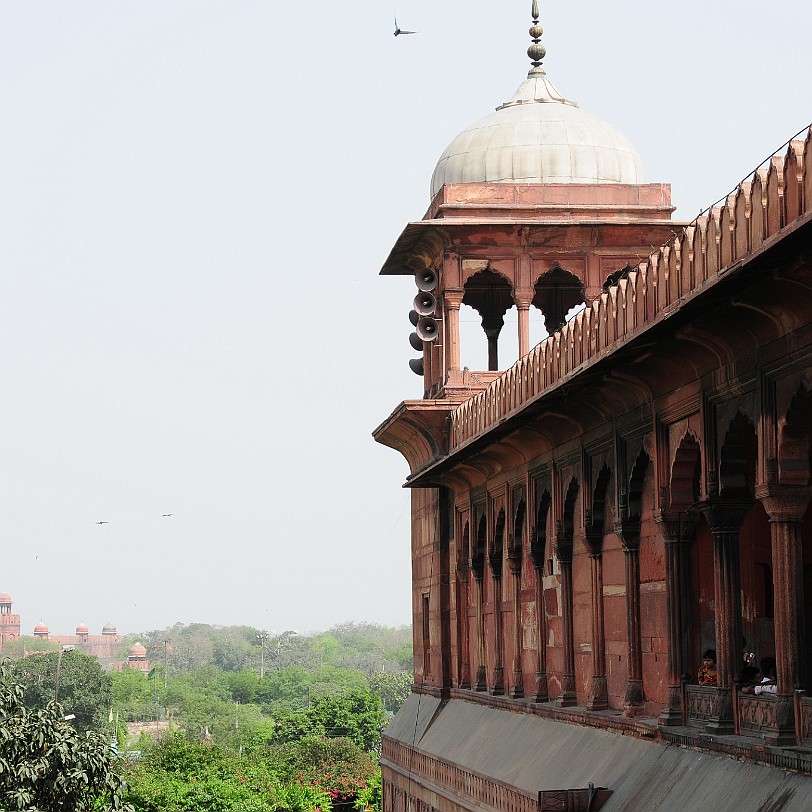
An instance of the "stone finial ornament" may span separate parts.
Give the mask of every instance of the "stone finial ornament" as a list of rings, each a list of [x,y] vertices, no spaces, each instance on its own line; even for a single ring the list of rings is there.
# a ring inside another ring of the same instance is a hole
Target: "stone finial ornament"
[[[529,33],[534,43],[528,48],[527,53],[531,60],[533,67],[528,73],[528,77],[546,74],[540,64],[546,55],[546,49],[540,42],[540,38],[543,33],[543,29],[539,24],[539,13],[538,0],[533,0],[532,7],[532,11],[533,25],[529,28]]]

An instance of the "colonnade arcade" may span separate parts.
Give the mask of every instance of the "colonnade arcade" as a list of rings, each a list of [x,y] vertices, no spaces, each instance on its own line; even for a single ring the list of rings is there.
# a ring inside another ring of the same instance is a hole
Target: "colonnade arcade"
[[[565,446],[479,486],[453,488],[454,519],[448,561],[452,635],[446,671],[450,689],[524,701],[657,716],[661,725],[693,724],[716,734],[757,733],[778,744],[812,737],[812,707],[803,695],[812,671],[812,637],[803,632],[812,625],[812,579],[811,449],[812,395],[803,382],[791,392],[778,384],[762,409],[754,408],[755,397],[716,403],[710,397],[696,413],[668,423],[659,418],[640,421],[631,429]],[[758,658],[776,657],[777,695],[754,697],[736,691],[746,649]],[[695,685],[702,652],[715,647],[718,659],[718,686]]]
[[[460,369],[460,334],[459,313],[461,305],[469,306],[479,314],[488,347],[488,372],[500,369],[498,343],[506,313],[515,306],[518,314],[518,344],[520,356],[525,355],[531,347],[530,328],[530,308],[534,307],[543,314],[546,332],[551,333],[562,327],[569,312],[587,301],[583,282],[574,274],[557,264],[539,276],[530,290],[524,291],[515,288],[509,277],[494,270],[488,261],[481,261],[481,268],[467,278],[462,291],[444,290],[444,305],[449,324],[447,369]]]

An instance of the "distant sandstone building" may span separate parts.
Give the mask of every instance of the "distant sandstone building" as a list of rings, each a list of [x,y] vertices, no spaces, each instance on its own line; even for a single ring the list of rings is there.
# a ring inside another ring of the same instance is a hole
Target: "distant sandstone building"
[[[416,284],[410,343],[421,354],[409,364],[423,380],[423,398],[404,401],[374,432],[375,439],[401,452],[410,465],[415,679],[413,693],[383,735],[382,758],[385,812],[536,812],[546,810],[810,809],[812,778],[812,492],[812,131],[763,164],[728,196],[688,224],[671,221],[670,186],[646,181],[639,155],[624,136],[562,96],[540,65],[545,54],[534,1],[530,72],[513,97],[452,141],[437,163],[425,219],[406,225],[380,273],[413,276]],[[479,312],[488,352],[486,371],[461,366],[460,309],[465,304]],[[741,691],[745,653],[776,660],[777,683],[760,695]],[[517,315],[519,360],[507,369],[500,365],[499,340],[509,309]],[[717,684],[696,684],[704,650],[716,649]],[[550,337],[531,347],[530,308],[542,311]]]
[[[127,659],[123,662],[120,655],[121,639],[115,626],[109,623],[104,626],[100,635],[91,635],[88,627],[84,624],[77,626],[74,635],[51,635],[48,627],[41,621],[33,628],[33,636],[50,642],[58,646],[72,645],[78,650],[89,656],[95,657],[106,670],[120,670],[124,668],[134,668],[145,673],[150,671],[151,665],[148,660],[146,650],[142,644],[136,643],[129,649]],[[12,597],[6,593],[0,593],[0,656],[5,643],[19,640],[21,628],[20,615],[12,612]]]
[[[20,615],[12,613],[12,597],[7,593],[0,593],[0,652],[5,643],[19,639],[21,626],[20,621]]]
[[[78,650],[89,656],[97,658],[103,665],[108,667],[119,659],[119,651],[121,644],[121,638],[118,634],[115,626],[109,623],[105,625],[100,635],[92,635],[85,624],[79,624],[76,628],[74,635],[51,635],[48,628],[44,623],[40,622],[33,630],[33,635],[39,638],[46,639],[59,646],[72,645]]]

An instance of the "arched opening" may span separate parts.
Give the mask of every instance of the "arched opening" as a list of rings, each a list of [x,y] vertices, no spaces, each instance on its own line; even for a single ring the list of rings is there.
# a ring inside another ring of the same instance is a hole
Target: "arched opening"
[[[812,503],[807,507],[802,526],[803,600],[799,628],[801,635],[800,645],[801,655],[800,682],[802,687],[809,691],[812,674]]]
[[[553,575],[553,559],[547,547],[547,524],[551,501],[551,494],[545,487],[537,497],[536,519],[534,531],[531,538],[530,553],[534,566],[539,571],[548,575]]]
[[[778,477],[780,484],[804,488],[812,484],[812,394],[802,385],[795,394],[784,418],[779,421]],[[802,571],[797,588],[802,592],[798,597],[798,626],[800,658],[799,669],[800,685],[808,691],[812,680],[812,503],[806,509],[801,527]]]
[[[737,412],[726,434],[720,455],[719,476],[719,495],[723,500],[754,501],[756,463],[757,455],[757,439],[752,420],[741,412]]]
[[[675,453],[671,468],[669,482],[670,497],[668,507],[669,512],[677,517],[676,529],[678,545],[674,564],[676,571],[672,577],[677,589],[670,599],[675,607],[675,619],[681,631],[679,638],[679,649],[675,654],[675,667],[678,676],[695,680],[702,650],[715,647],[713,561],[712,537],[707,522],[698,509],[701,484],[701,455],[699,441],[688,431],[682,438]]]
[[[812,444],[809,439],[812,435],[812,396],[802,385],[793,398],[785,417],[779,423],[779,466],[778,473],[780,485],[788,485],[807,486],[812,484]]]
[[[536,280],[534,287],[534,296],[531,304],[543,313],[547,333],[551,334],[563,326],[572,310],[584,306],[586,302],[585,289],[582,281],[572,273],[558,266],[548,271]]]
[[[521,498],[515,508],[513,524],[513,533],[509,540],[508,559],[521,569],[522,562],[524,551],[524,543],[526,508],[525,500]]]
[[[514,306],[512,285],[507,278],[486,267],[469,278],[464,286],[464,294],[460,313],[461,331],[461,351],[465,352],[464,358],[468,359],[468,349],[463,344],[463,339],[468,331],[463,328],[470,322],[470,311],[465,308],[471,308],[479,314],[481,327],[486,336],[487,366],[478,368],[493,371],[499,370],[499,337],[505,322],[505,314]]]

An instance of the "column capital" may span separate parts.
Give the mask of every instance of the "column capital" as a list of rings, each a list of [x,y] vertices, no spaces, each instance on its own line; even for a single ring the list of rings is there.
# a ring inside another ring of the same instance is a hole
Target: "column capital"
[[[626,518],[616,521],[614,525],[614,529],[621,541],[622,548],[626,552],[638,551],[640,546],[640,532],[641,526],[639,518]]]
[[[693,540],[696,526],[699,520],[699,514],[697,510],[685,511],[671,511],[659,510],[654,513],[655,523],[660,527],[666,544],[672,543],[689,542]]]
[[[706,518],[712,533],[738,533],[747,514],[752,507],[753,501],[745,499],[726,499],[719,497],[713,497],[699,503],[698,508]]]
[[[459,309],[462,303],[464,296],[464,291],[460,289],[445,289],[443,292],[443,300],[446,308]]]
[[[771,522],[801,522],[812,497],[812,488],[800,486],[767,485],[758,489],[755,496],[762,504]]]
[[[554,545],[555,554],[559,561],[564,562],[571,563],[573,555],[573,543],[572,534],[565,532],[562,521],[560,519],[556,521],[556,533]]]
[[[518,310],[528,310],[532,304],[532,301],[534,297],[534,291],[518,291],[514,290],[513,297],[514,302]]]

